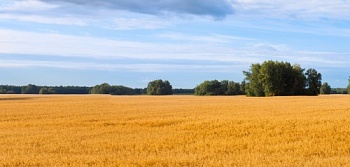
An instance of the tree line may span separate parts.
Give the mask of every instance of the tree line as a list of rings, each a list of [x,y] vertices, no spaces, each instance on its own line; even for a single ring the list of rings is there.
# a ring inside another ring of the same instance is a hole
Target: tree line
[[[92,87],[80,86],[38,86],[33,84],[29,84],[24,86],[0,85],[0,94],[100,94],[123,95],[147,95],[145,94],[154,95],[168,95],[172,94],[183,95],[189,95],[194,94],[194,89],[179,89],[177,88],[173,89],[169,81],[156,80],[150,82],[148,88],[132,88],[120,85],[110,85],[107,83],[103,83]]]
[[[287,62],[271,61],[266,61],[261,64],[252,64],[250,69],[247,71],[242,71],[245,76],[244,80],[240,83],[237,82],[224,80],[220,82],[216,80],[210,81],[205,81],[195,88],[195,95],[237,95],[244,94],[248,96],[254,96],[258,97],[267,96],[283,96],[306,95],[314,96],[320,94],[350,93],[350,77],[349,80],[349,85],[347,89],[338,88],[333,90],[327,82],[322,83],[322,74],[316,71],[316,69],[310,68],[306,70],[297,64],[293,65]]]
[[[81,86],[37,86],[33,84],[27,84],[29,85],[22,86],[4,85],[0,85],[0,94],[89,94],[90,92],[91,87]]]
[[[148,82],[147,88],[132,88],[120,85],[109,85],[108,83],[104,83],[92,87],[80,86],[38,86],[31,84],[24,86],[0,85],[0,94],[100,94],[123,95],[170,95],[174,94],[203,95],[232,95],[263,96],[281,96],[304,95],[333,94],[350,94],[350,76],[349,79],[349,84],[347,88],[333,88],[326,82],[322,83],[322,75],[316,69],[310,68],[306,70],[297,64],[293,65],[287,62],[271,61],[266,61],[261,64],[257,63],[252,65],[248,71],[242,71],[246,78],[241,82],[236,82],[227,80],[217,81],[219,80],[205,81],[198,85],[193,89],[173,89],[169,81],[160,79]]]
[[[211,80],[213,81],[205,81],[199,85],[195,88],[195,95],[244,95],[245,93],[245,82],[242,82],[241,84],[237,82],[225,80],[221,81],[215,80]]]

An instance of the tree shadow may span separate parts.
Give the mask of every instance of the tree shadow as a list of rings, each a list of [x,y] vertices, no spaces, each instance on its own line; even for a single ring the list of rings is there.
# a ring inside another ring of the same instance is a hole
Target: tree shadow
[[[25,100],[30,100],[34,98],[31,97],[15,97],[11,98],[0,98],[0,101],[10,101]]]

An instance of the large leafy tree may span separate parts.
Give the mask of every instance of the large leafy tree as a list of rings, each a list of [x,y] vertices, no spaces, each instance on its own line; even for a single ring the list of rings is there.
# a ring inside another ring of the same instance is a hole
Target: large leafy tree
[[[247,81],[245,89],[247,97],[248,96],[265,96],[265,94],[263,86],[261,81],[261,77],[260,73],[261,65],[259,64],[252,64],[251,67],[252,68],[248,71],[243,71],[243,74],[246,76],[245,79]]]
[[[195,95],[207,95],[209,91],[210,92],[211,92],[210,83],[210,81],[205,81],[196,87],[195,88]]]
[[[241,86],[240,84],[236,82],[230,81],[229,83],[228,81],[227,89],[225,93],[227,95],[237,95],[241,94]]]
[[[320,94],[320,89],[322,84],[321,79],[322,81],[322,75],[315,70],[316,69],[311,68],[307,70],[305,74],[307,76],[306,81],[307,91],[308,95],[316,95]]]
[[[265,95],[268,96],[291,95],[292,95],[293,91],[292,92],[293,84],[293,68],[289,63],[273,61],[268,61],[263,63],[261,67],[260,72],[261,83],[264,89]]]
[[[269,61],[265,61],[262,65],[258,64],[252,64],[250,71],[243,71],[243,73],[246,77],[245,78],[245,91],[247,96],[274,96],[297,95],[316,95],[320,93],[321,79],[321,74],[314,69],[309,69],[304,75],[304,70],[297,64],[293,66],[289,62]]]
[[[293,64],[293,95],[306,95],[306,89],[305,91],[306,83],[306,76],[304,74],[305,69],[301,68],[299,64],[295,64],[294,66]]]
[[[164,81],[160,79],[159,80],[155,80],[148,83],[147,90],[147,94],[150,95],[171,95],[173,94],[172,90],[172,86],[169,81],[166,80]]]
[[[240,85],[240,94],[244,95],[245,93],[246,82],[247,81],[243,80]]]

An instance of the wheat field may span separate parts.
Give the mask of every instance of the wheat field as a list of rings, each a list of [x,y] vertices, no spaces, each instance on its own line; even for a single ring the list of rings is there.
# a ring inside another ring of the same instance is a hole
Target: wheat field
[[[336,95],[312,97],[282,97],[252,98],[241,96],[200,97],[196,96],[120,96],[98,95],[65,96],[23,95],[2,95],[0,99],[0,166],[350,166],[350,95]]]

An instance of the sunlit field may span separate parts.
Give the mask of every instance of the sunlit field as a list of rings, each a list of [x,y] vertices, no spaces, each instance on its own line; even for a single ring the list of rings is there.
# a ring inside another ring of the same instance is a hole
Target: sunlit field
[[[201,97],[193,96],[125,96],[93,95],[76,96],[4,95],[0,98],[0,166],[341,166],[350,165],[350,95],[336,95],[312,97],[284,97],[250,98],[242,96]]]

